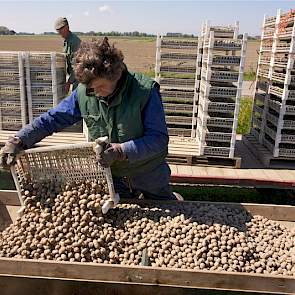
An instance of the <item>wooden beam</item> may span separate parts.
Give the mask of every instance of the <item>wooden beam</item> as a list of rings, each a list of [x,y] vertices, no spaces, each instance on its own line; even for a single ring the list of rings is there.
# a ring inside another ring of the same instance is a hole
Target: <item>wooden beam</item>
[[[110,265],[87,263],[76,263],[33,260],[6,258],[0,258],[0,275],[9,276],[34,277],[42,278],[63,279],[97,282],[106,282],[124,284],[131,284],[166,286],[188,288],[204,288],[222,290],[247,291],[287,294],[294,294],[295,286],[295,281],[294,277],[237,273],[225,272],[203,271],[183,270],[163,268],[134,266],[135,267],[116,265]]]
[[[20,206],[19,197],[18,199],[17,191],[15,190],[0,190],[0,204],[16,206]]]
[[[244,203],[220,202],[193,201],[185,201],[186,203],[199,204],[197,203],[204,204],[209,204],[207,203],[213,204],[217,206],[222,206],[224,205],[234,207],[241,207],[241,206],[251,214],[254,215],[260,215],[264,216],[269,219],[280,221],[290,221],[295,222],[295,206],[283,205],[260,204]],[[0,190],[0,202],[4,205],[15,206],[19,206],[18,196],[16,191],[4,190]],[[147,203],[151,204],[151,203],[156,205],[162,203],[168,203],[172,201],[163,201],[141,200],[134,200],[130,201],[122,199],[122,203],[132,202],[133,203]]]

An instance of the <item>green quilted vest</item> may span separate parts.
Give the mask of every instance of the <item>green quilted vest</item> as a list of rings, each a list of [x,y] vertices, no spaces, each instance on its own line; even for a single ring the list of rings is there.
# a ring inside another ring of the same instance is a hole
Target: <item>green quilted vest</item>
[[[112,101],[109,106],[103,101],[94,96],[86,96],[86,86],[80,83],[77,89],[79,107],[89,131],[90,139],[92,141],[99,137],[108,136],[110,142],[117,143],[122,143],[132,139],[136,139],[142,137],[144,133],[142,117],[142,111],[148,100],[154,81],[140,74],[128,72],[126,81],[120,92]],[[113,175],[118,177],[135,175],[149,171],[161,163],[165,158],[167,154],[167,150],[145,160],[136,162],[131,164],[127,161],[117,161],[111,167]]]

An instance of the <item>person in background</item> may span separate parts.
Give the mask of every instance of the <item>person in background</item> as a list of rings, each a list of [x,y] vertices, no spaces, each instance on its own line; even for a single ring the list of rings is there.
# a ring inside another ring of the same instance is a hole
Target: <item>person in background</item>
[[[68,93],[70,89],[70,88],[72,84],[72,92],[78,85],[78,83],[75,77],[75,74],[73,69],[74,55],[76,53],[80,46],[81,41],[79,37],[75,34],[70,31],[68,22],[66,18],[64,17],[59,17],[55,22],[55,29],[64,40],[64,52],[66,55],[66,63],[67,73],[69,76],[66,83],[66,90],[65,88],[66,93]]]
[[[100,137],[108,136],[110,144],[98,157],[98,162],[105,167],[111,167],[116,192],[123,198],[135,198],[141,195],[148,199],[177,200],[184,200],[179,194],[173,193],[169,184],[171,171],[165,159],[167,155],[169,140],[163,107],[159,89],[159,84],[153,80],[139,73],[130,72],[123,61],[124,57],[120,50],[109,44],[108,38],[104,37],[101,41],[94,41],[82,42],[80,47],[76,54],[74,68],[77,79],[80,83],[75,90],[55,107],[34,120],[32,124],[28,125],[16,133],[16,136],[9,139],[4,147],[0,152],[0,165],[7,166],[13,164],[16,156],[22,149],[29,148],[46,137],[78,122],[83,118],[87,126],[91,142]]]

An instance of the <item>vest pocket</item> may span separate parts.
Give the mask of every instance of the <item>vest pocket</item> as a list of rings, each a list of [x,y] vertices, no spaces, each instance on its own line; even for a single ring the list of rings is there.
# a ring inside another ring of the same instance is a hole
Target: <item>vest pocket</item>
[[[85,121],[85,122],[87,126],[87,127],[91,127],[94,125],[92,124],[97,124],[97,122],[101,120],[101,116],[100,114],[98,115],[84,115],[82,116]]]

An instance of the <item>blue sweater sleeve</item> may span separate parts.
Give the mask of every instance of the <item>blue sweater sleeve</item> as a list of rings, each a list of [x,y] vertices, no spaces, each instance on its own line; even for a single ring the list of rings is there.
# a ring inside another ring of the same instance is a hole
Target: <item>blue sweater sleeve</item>
[[[130,163],[138,161],[147,159],[156,154],[163,151],[167,150],[169,139],[165,120],[165,116],[160,93],[158,87],[154,86],[151,91],[149,99],[145,107],[144,107],[142,115],[144,128],[144,135],[137,139],[128,141],[122,144],[122,150],[127,156]]]
[[[74,124],[82,119],[81,114],[78,103],[77,94],[77,89],[72,94],[64,99],[55,107],[51,109],[47,112],[41,115],[35,119],[31,124],[27,125],[19,131],[17,132],[16,136],[20,138],[24,144],[25,148],[29,148],[46,137],[53,134],[54,132],[58,132],[69,126]]]

